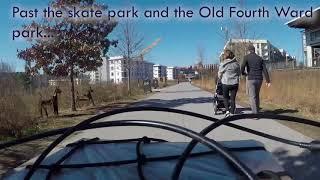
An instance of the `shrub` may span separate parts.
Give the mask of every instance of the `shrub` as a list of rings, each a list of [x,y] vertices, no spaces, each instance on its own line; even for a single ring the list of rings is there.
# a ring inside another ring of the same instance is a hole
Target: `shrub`
[[[34,127],[36,124],[34,120],[32,120],[30,110],[27,106],[22,98],[24,92],[23,88],[17,81],[8,65],[0,62],[0,121],[0,135],[8,135],[12,136],[19,137],[23,135],[24,129]]]

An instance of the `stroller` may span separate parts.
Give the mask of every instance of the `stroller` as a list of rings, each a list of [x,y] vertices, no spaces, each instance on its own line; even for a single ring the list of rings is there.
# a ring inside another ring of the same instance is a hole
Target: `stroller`
[[[216,116],[219,110],[222,111],[223,114],[225,109],[224,102],[222,101],[224,101],[222,85],[222,83],[220,79],[219,79],[217,80],[216,81],[216,85],[213,101],[214,116],[215,114]]]

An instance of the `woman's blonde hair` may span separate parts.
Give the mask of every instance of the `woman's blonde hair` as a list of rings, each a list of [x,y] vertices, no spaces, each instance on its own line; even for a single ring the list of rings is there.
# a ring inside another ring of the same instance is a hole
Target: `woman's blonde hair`
[[[223,55],[224,59],[233,59],[235,56],[233,52],[231,50],[228,49],[224,50],[224,51]]]

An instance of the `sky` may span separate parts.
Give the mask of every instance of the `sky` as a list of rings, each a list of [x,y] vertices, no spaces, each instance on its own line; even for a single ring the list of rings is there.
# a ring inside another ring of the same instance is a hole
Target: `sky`
[[[284,24],[294,18],[290,17],[276,17],[274,13],[274,6],[281,7],[291,7],[291,9],[307,10],[311,7],[315,8],[320,6],[319,0],[302,1],[298,0],[293,1],[287,0],[271,0],[267,1],[259,0],[243,0],[243,5],[240,6],[239,0],[231,1],[224,1],[220,0],[212,1],[200,1],[192,0],[188,1],[176,0],[122,0],[99,0],[97,1],[108,5],[109,9],[117,9],[121,8],[129,9],[133,6],[141,12],[146,9],[163,9],[168,6],[171,13],[176,7],[193,10],[195,14],[193,18],[186,19],[178,18],[146,19],[141,16],[133,20],[137,30],[144,39],[145,48],[158,38],[162,38],[160,42],[144,59],[157,63],[169,66],[186,66],[194,64],[197,59],[197,49],[202,48],[205,53],[205,63],[217,63],[218,57],[225,43],[224,33],[221,31],[221,27],[229,30],[232,38],[236,33],[236,19],[227,17],[228,8],[231,6],[244,9],[251,10],[264,7],[270,11],[270,18],[256,18],[242,19],[246,25],[248,31],[247,36],[250,38],[267,39],[276,47],[285,49],[288,53],[296,57],[301,61],[302,53],[302,46],[300,29],[292,29]],[[42,9],[48,5],[49,0],[7,0],[0,2],[0,60],[9,63],[17,71],[23,71],[24,67],[24,61],[17,58],[17,49],[23,49],[31,45],[23,39],[12,40],[12,31],[15,29],[20,29],[22,25],[30,23],[32,21],[12,17],[12,6],[31,9],[35,8]],[[198,16],[198,10],[204,6],[217,9],[221,7],[225,7],[225,18],[202,18]],[[114,40],[119,34],[119,26],[114,29],[109,38]],[[111,48],[108,56],[118,55],[116,49]]]

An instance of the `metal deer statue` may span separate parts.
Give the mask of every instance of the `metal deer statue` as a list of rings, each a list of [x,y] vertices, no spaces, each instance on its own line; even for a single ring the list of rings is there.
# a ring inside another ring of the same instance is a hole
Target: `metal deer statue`
[[[91,102],[92,106],[96,106],[95,105],[92,94],[93,92],[92,88],[90,87],[92,86],[90,86],[86,93],[81,96],[78,91],[76,92],[77,96],[76,97],[76,101],[79,107],[80,107],[80,102],[83,101],[87,102]]]
[[[40,97],[39,102],[39,109],[41,117],[43,117],[43,110],[45,113],[47,118],[48,116],[48,114],[47,107],[52,105],[53,109],[54,115],[59,115],[58,100],[58,94],[60,94],[62,92],[59,87],[56,87],[52,97],[49,99],[43,100],[42,94],[40,93],[39,92]]]

